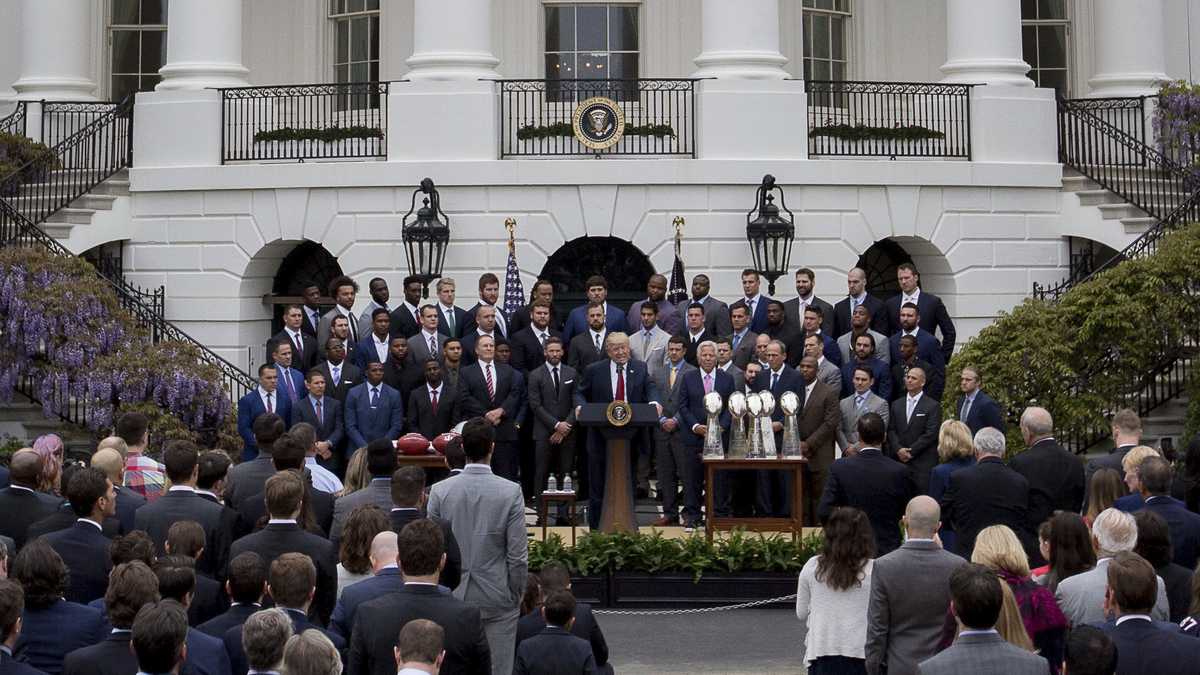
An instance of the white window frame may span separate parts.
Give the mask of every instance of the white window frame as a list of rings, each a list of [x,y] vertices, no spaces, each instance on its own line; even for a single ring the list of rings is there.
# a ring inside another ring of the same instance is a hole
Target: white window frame
[[[543,73],[543,79],[550,80],[550,73],[546,71],[546,57],[553,54],[572,54],[577,58],[580,54],[596,52],[578,50],[578,15],[576,14],[574,25],[575,33],[573,43],[575,49],[567,51],[548,51],[547,38],[546,9],[556,7],[602,6],[606,8],[606,20],[612,7],[630,8],[636,11],[638,30],[635,36],[637,43],[637,50],[618,50],[606,49],[602,53],[610,56],[614,54],[635,55],[638,71],[638,78],[642,75],[642,39],[641,30],[643,17],[641,3],[636,1],[608,2],[593,0],[545,0],[542,4],[541,18],[542,28],[540,38],[541,45],[540,56]],[[607,46],[611,46],[611,33],[607,20],[605,28]],[[576,77],[555,79],[578,79]],[[612,79],[606,77],[597,79]]]
[[[329,43],[331,82],[338,82],[338,67],[344,65],[347,69],[347,82],[361,82],[352,79],[353,67],[358,64],[367,64],[368,78],[362,82],[378,81],[381,75],[383,47],[382,42],[382,0],[374,0],[375,9],[368,9],[370,0],[358,0],[363,3],[363,10],[352,11],[348,10],[350,0],[323,0],[327,3],[325,16],[329,26]],[[354,20],[366,18],[369,24],[374,19],[376,34],[380,47],[376,58],[371,59],[371,41],[368,33],[366,47],[367,59],[356,61],[352,59],[354,38],[353,31]],[[348,38],[346,54],[338,54],[338,30],[341,23],[347,23]],[[336,12],[334,5],[343,5],[348,8],[345,12]],[[376,76],[371,78],[371,67],[374,63]]]
[[[145,72],[131,73],[114,73],[114,44],[114,31],[129,32],[163,32],[163,62],[165,66],[166,56],[167,23],[157,24],[119,24],[113,23],[114,0],[109,0],[103,5],[104,17],[103,23],[104,29],[104,50],[103,59],[105,75],[104,85],[101,89],[107,91],[110,99],[115,98],[114,77],[119,76],[125,77],[135,75],[141,78],[154,74]],[[140,71],[142,63],[141,44],[139,35],[139,48],[138,63]],[[164,1],[164,19],[168,8],[168,2]],[[141,7],[141,0],[139,0],[139,15]]]
[[[853,48],[854,0],[834,0],[845,3],[845,10],[809,7],[809,0],[801,0],[802,18],[801,17],[802,42],[800,51],[801,65],[801,74],[804,79],[810,79],[811,69],[810,62],[820,61],[830,63],[830,80],[838,80],[833,75],[833,64],[842,64],[842,81],[852,79],[851,75]],[[810,48],[813,44],[813,37],[810,30],[811,18],[817,16],[830,17],[830,53],[828,59],[823,55],[805,56],[806,52],[811,52]],[[842,26],[842,59],[834,58],[832,51],[832,18],[840,19]]]
[[[1064,27],[1065,42],[1064,47],[1064,64],[1062,69],[1065,73],[1065,91],[1061,92],[1063,96],[1069,98],[1075,89],[1074,47],[1072,2],[1064,2],[1065,18],[1045,19],[1028,19],[1023,16],[1021,21],[1022,31],[1022,52],[1024,52],[1024,29],[1028,26],[1036,27],[1043,26]],[[1042,70],[1061,70],[1057,68],[1040,68],[1038,63],[1028,63],[1031,69],[1028,75],[1034,81],[1036,86],[1044,86],[1036,80],[1035,71]],[[1040,61],[1040,40],[1037,40],[1035,30],[1035,50],[1038,55],[1037,60]]]

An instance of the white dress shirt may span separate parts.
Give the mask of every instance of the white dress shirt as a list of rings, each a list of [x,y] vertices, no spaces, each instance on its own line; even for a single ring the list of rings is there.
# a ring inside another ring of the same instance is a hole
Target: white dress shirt
[[[381,363],[387,363],[389,354],[389,336],[385,336],[381,339],[373,333],[371,335],[373,344],[375,348],[378,358]]]
[[[337,476],[320,465],[314,456],[308,456],[305,460],[306,467],[309,471],[312,480],[312,484],[314,488],[330,494],[341,491],[344,487],[342,483]]]
[[[257,390],[265,409],[272,411],[277,410],[279,401],[279,394],[278,389],[273,392],[268,392],[260,385]],[[268,393],[271,397],[271,404],[268,406]]]

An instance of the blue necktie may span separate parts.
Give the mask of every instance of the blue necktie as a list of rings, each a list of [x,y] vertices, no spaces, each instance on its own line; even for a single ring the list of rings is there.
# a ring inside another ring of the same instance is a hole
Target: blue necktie
[[[372,408],[376,407],[378,403],[379,391],[377,387],[373,387],[371,391],[371,397],[370,404]]]

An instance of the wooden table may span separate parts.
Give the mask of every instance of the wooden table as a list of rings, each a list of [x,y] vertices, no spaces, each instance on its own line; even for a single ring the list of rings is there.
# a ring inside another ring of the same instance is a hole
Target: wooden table
[[[554,492],[544,491],[539,495],[538,504],[538,514],[541,521],[542,537],[543,542],[547,537],[549,514],[549,506],[550,502],[563,503],[567,505],[570,522],[571,538],[571,546],[575,547],[576,537],[576,517],[577,493],[573,491],[568,492],[562,491]]]
[[[434,468],[448,470],[448,465],[445,456],[440,454],[412,455],[397,453],[397,463],[399,466],[410,465],[418,466],[428,469]]]
[[[804,459],[785,459],[703,458],[706,478],[706,538],[710,544],[715,530],[731,530],[739,527],[755,531],[792,531],[793,541],[801,537],[803,514],[802,488],[803,484],[803,469],[807,463]],[[787,518],[716,516],[714,508],[715,472],[719,470],[774,470],[791,471],[794,487],[792,496],[791,517]]]

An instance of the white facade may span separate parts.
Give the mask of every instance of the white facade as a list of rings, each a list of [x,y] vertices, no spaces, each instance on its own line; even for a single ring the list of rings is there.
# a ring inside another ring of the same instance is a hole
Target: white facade
[[[845,273],[877,240],[894,239],[921,268],[923,287],[944,297],[963,341],[1028,295],[1033,282],[1054,282],[1066,275],[1069,236],[1083,236],[1119,250],[1136,235],[1064,193],[1057,156],[1053,93],[1025,77],[1020,0],[852,0],[844,34],[845,79],[978,83],[972,94],[972,161],[807,159],[803,82],[804,49],[802,0],[647,0],[619,3],[638,7],[638,70],[640,77],[706,77],[697,94],[698,159],[497,159],[499,113],[494,84],[480,77],[541,78],[545,75],[546,7],[580,4],[547,0],[379,0],[379,78],[393,81],[388,103],[388,161],[221,165],[221,98],[206,87],[331,82],[338,58],[329,0],[172,0],[162,84],[157,92],[138,94],[130,202],[70,233],[63,241],[77,253],[104,242],[126,240],[124,271],[133,284],[167,286],[167,317],[247,370],[258,364],[273,315],[268,296],[282,260],[302,240],[318,241],[359,282],[382,275],[397,297],[407,271],[399,229],[413,189],[425,175],[436,180],[453,227],[445,274],[457,278],[461,307],[474,304],[474,280],[483,270],[503,274],[506,254],[505,218],[518,218],[517,253],[527,291],[550,255],[577,236],[626,238],[648,255],[656,270],[670,272],[674,216],[686,218],[683,253],[688,275],[707,271],[716,297],[737,297],[739,271],[749,263],[744,220],[763,174],[775,174],[797,219],[792,264],[817,270],[817,294],[835,303],[845,292]],[[1162,78],[1189,79],[1200,57],[1188,36],[1200,33],[1200,0],[1066,0],[1070,38],[1066,64],[1072,97],[1097,92],[1150,93]],[[6,20],[0,24],[0,97],[77,99],[80,78],[91,78],[93,97],[108,98],[112,71],[107,20],[115,0],[4,0]],[[30,41],[23,30],[60,20],[88,39]],[[793,297],[790,274],[779,280],[778,298]],[[71,53],[72,58],[46,59],[45,49]]]

